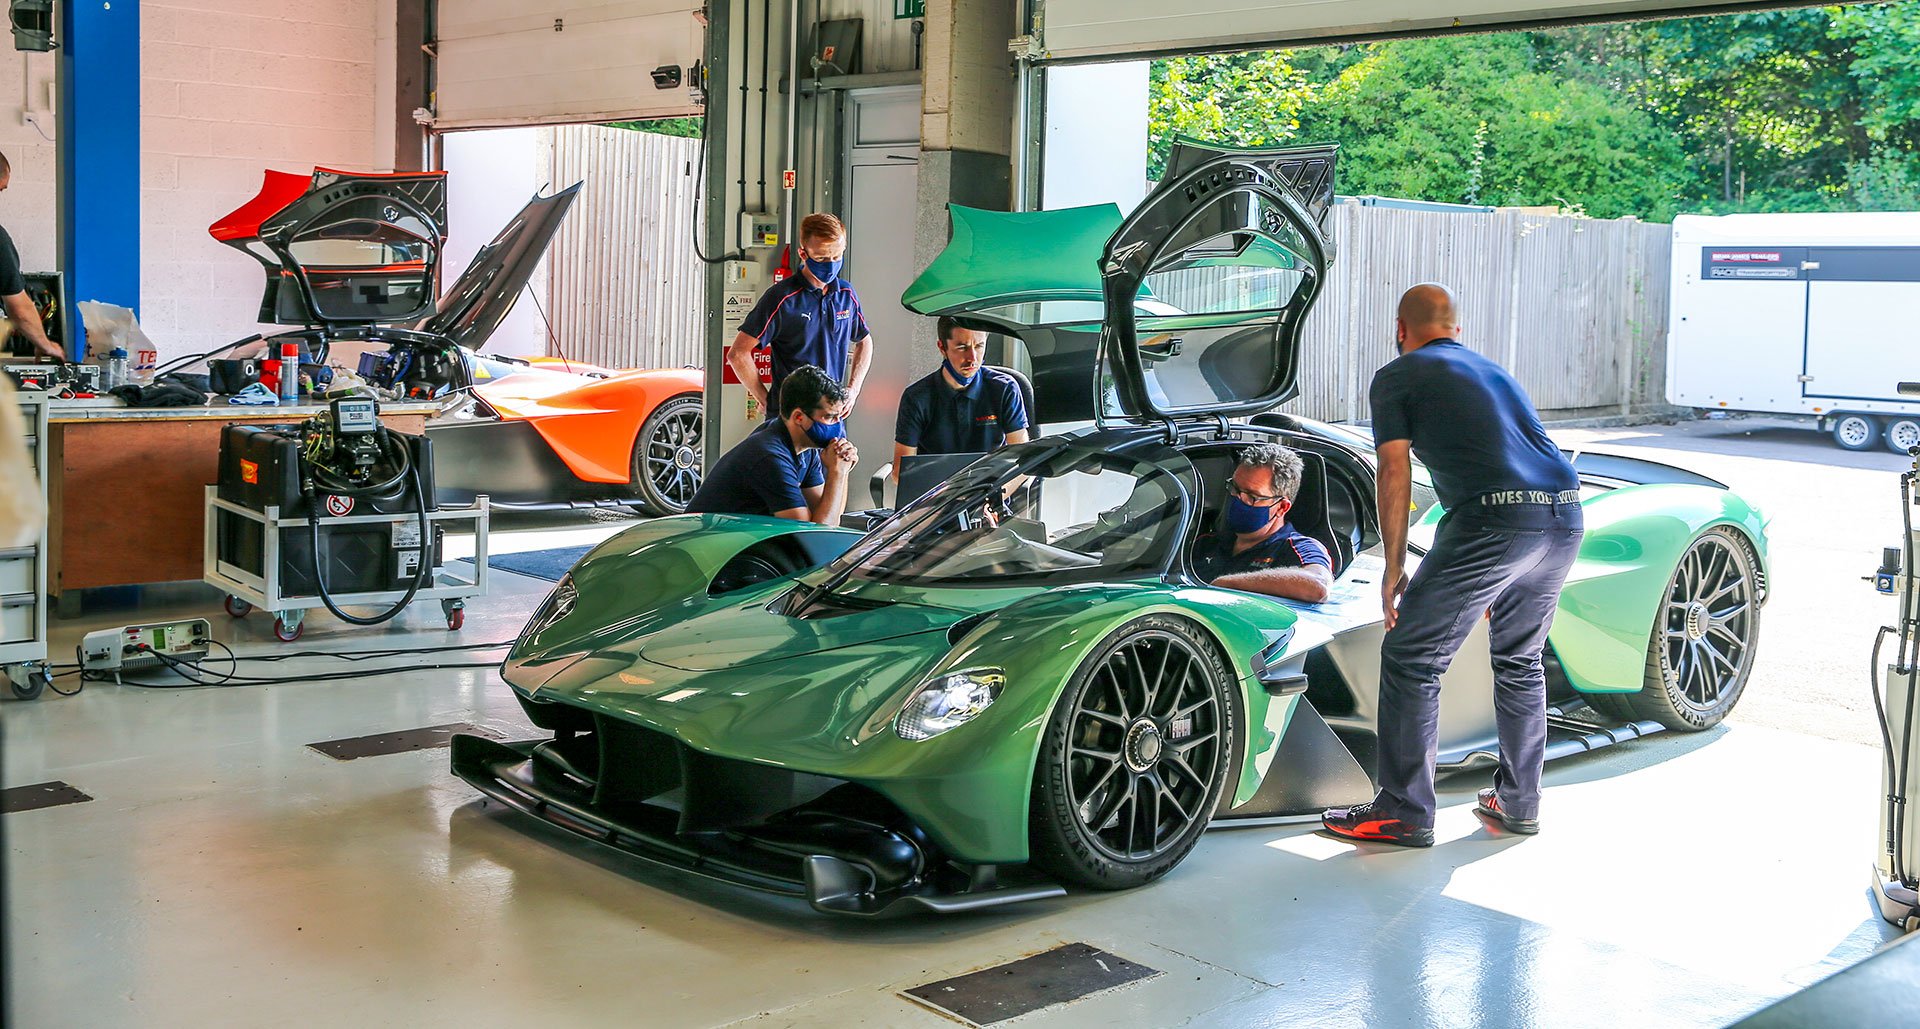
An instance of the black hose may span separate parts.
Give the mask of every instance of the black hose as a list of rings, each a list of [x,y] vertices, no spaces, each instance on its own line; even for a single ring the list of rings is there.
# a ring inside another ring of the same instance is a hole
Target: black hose
[[[1913,748],[1917,695],[1920,691],[1920,654],[1913,653],[1909,645],[1920,628],[1913,615],[1916,585],[1912,539],[1912,492],[1913,472],[1901,476],[1905,578],[1900,617],[1901,633],[1900,663],[1896,667],[1907,675],[1907,693],[1901,746],[1897,753],[1890,750],[1890,758],[1897,767],[1888,799],[1889,820],[1894,837],[1894,874],[1911,889],[1915,884],[1915,877],[1909,874],[1905,851],[1904,812],[1906,804],[1905,789],[1911,769],[1910,759]]]
[[[348,614],[335,603],[326,584],[325,563],[322,559],[319,524],[324,505],[316,503],[310,494],[308,518],[317,592],[327,610],[342,621],[358,626],[370,626],[384,623],[395,617],[411,603],[419,590],[432,575],[432,544],[430,520],[426,511],[427,501],[418,463],[413,461],[405,441],[394,443],[398,435],[383,427],[379,431],[393,449],[403,469],[396,478],[404,476],[413,488],[419,531],[420,556],[415,576],[399,600],[387,610],[376,616],[366,617]],[[371,498],[385,493],[370,486],[339,491],[344,495]],[[310,470],[316,473],[323,471],[316,466]]]

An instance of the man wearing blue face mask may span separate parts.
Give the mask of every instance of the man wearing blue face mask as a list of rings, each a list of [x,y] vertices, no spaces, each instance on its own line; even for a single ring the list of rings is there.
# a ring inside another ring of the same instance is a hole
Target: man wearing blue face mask
[[[1285,520],[1302,481],[1303,463],[1297,453],[1279,444],[1261,443],[1241,451],[1232,479],[1226,484],[1227,500],[1218,534],[1197,541],[1191,558],[1195,574],[1216,586],[1312,603],[1325,601],[1332,585],[1332,564],[1323,544],[1299,532]]]
[[[803,364],[818,367],[846,388],[848,409],[856,403],[871,360],[872,340],[856,291],[840,274],[846,245],[844,225],[833,215],[815,212],[800,223],[801,269],[767,289],[741,324],[726,359],[768,420],[780,416],[768,399],[778,397],[785,377]],[[771,382],[763,387],[754,364],[753,352],[764,345],[771,350]]]
[[[985,366],[987,332],[950,317],[941,317],[937,322],[938,344],[943,359],[941,368],[908,386],[901,394],[896,423],[893,474],[897,481],[903,458],[917,454],[977,454],[990,452],[1008,443],[1022,443],[1028,440],[1028,417],[1017,382],[1008,374]]]
[[[859,453],[847,438],[841,421],[847,409],[847,391],[820,368],[803,364],[785,377],[780,392],[782,416],[765,422],[717,461],[688,505],[688,513],[725,513],[771,516],[835,526],[844,512],[848,483]]]

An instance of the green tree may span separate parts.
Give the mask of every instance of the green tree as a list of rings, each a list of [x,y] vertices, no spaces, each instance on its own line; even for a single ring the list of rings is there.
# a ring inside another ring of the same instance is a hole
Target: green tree
[[[1307,72],[1293,66],[1291,51],[1268,52],[1189,56],[1154,62],[1150,69],[1148,178],[1156,180],[1161,176],[1173,139],[1179,135],[1259,147],[1293,138],[1301,109],[1314,95]]]
[[[657,119],[612,122],[607,123],[608,127],[680,137],[697,138],[703,134],[703,118],[661,118]]]

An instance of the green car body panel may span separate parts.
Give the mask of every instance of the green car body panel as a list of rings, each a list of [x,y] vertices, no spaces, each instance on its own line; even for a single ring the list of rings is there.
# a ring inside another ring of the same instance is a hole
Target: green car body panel
[[[1243,803],[1255,793],[1298,697],[1272,698],[1258,686],[1251,659],[1296,617],[1289,608],[1261,597],[1149,582],[1023,589],[959,588],[915,591],[914,601],[821,622],[790,619],[767,608],[795,584],[784,579],[710,598],[697,569],[718,567],[745,546],[780,532],[775,520],[691,515],[657,520],[607,540],[576,565],[572,580],[580,594],[572,612],[517,642],[505,664],[505,678],[533,702],[594,712],[664,732],[704,754],[852,781],[873,789],[913,814],[945,852],[970,863],[1026,861],[1028,805],[1041,732],[1064,687],[1090,650],[1126,622],[1155,614],[1186,618],[1210,633],[1239,681],[1250,734],[1232,803]],[[918,687],[951,671],[999,668],[1008,672],[1007,693],[976,719],[930,740],[905,741],[893,729],[900,708]],[[658,572],[683,601],[634,605],[630,585]],[[986,613],[949,648],[947,634],[957,622]],[[852,596],[893,592],[888,586],[849,590]]]

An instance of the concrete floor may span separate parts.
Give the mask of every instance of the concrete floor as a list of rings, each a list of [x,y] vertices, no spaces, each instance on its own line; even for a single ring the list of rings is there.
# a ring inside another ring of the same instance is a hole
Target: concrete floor
[[[1434,851],[1355,849],[1294,825],[1215,830],[1167,881],[1128,894],[1084,894],[975,916],[872,924],[823,919],[797,904],[742,894],[636,864],[487,805],[447,772],[444,749],[336,762],[306,743],[460,721],[530,736],[516,705],[491,672],[409,669],[374,681],[170,691],[91,685],[78,697],[4,704],[5,786],[62,778],[95,797],[92,802],[7,815],[12,1013],[20,1026],[243,1024],[797,1026],[952,1025],[897,991],[1077,940],[1163,971],[1161,976],[1020,1019],[1020,1025],[1465,1025],[1638,1026],[1723,1024],[1859,959],[1890,937],[1866,898],[1879,753],[1863,743],[1865,640],[1889,612],[1860,581],[1893,518],[1891,455],[1844,455],[1815,438],[1755,437],[1711,424],[1588,432],[1729,479],[1774,515],[1776,588],[1750,693],[1728,725],[1703,735],[1658,737],[1550,767],[1542,836],[1492,837],[1469,809],[1482,775],[1449,780]],[[459,634],[445,633],[431,604],[382,629],[352,631],[321,614],[298,646],[325,650],[509,640],[548,584],[504,573]],[[587,542],[620,527],[527,518],[493,540],[496,551]],[[138,618],[212,611],[204,591],[147,590]],[[220,630],[244,654],[284,650],[258,615]],[[133,621],[131,611],[104,608],[59,628],[58,647],[89,628]],[[320,670],[318,660],[283,662],[276,671]]]

